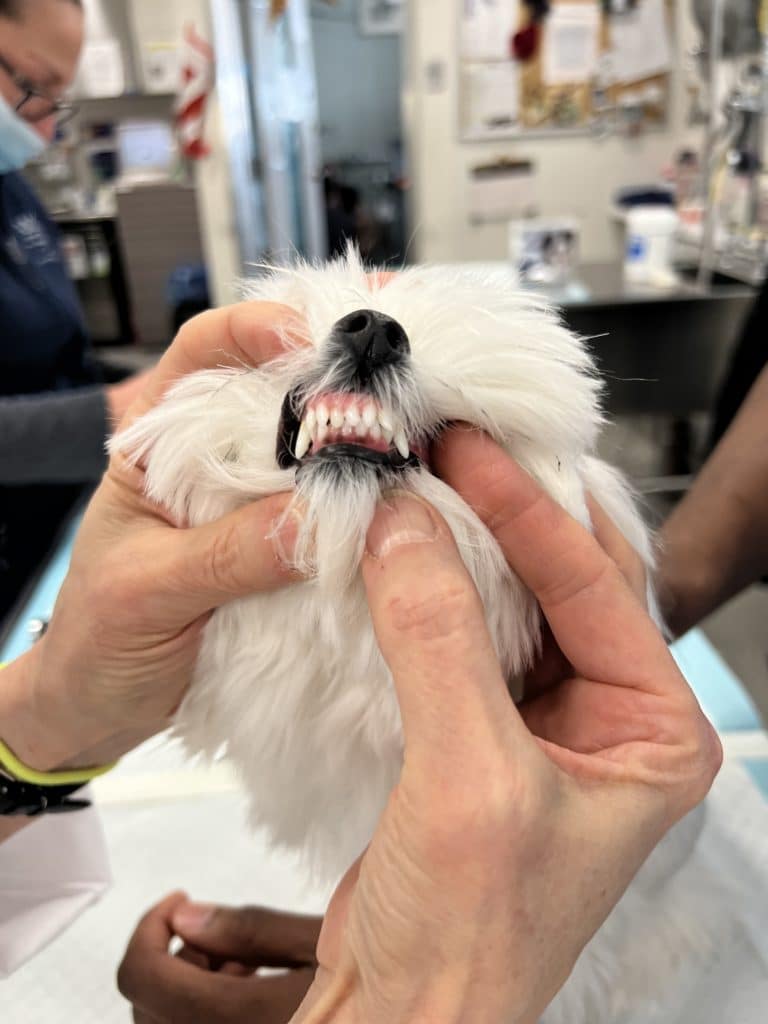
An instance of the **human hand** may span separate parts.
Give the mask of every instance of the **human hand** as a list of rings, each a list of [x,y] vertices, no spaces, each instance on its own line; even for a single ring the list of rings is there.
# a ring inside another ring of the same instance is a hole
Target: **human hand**
[[[316,966],[315,951],[321,923],[321,918],[286,914],[253,907],[235,908],[191,904],[182,892],[166,897],[142,918],[132,937],[117,975],[120,992],[132,1003],[134,1024],[191,1024],[198,1021],[207,1024],[286,1024],[301,1002],[312,981]],[[182,938],[186,943],[174,957],[168,950],[173,938]],[[261,968],[278,968],[284,973],[267,977],[256,973]]]
[[[587,500],[594,537],[619,570],[642,607],[648,610],[648,575],[644,561],[623,535],[610,517],[595,499],[587,494]],[[541,649],[535,662],[523,679],[522,699],[528,701],[572,677],[574,669],[558,646],[548,622],[544,618],[541,629]],[[454,486],[460,487],[462,475],[459,464],[450,458],[450,443],[445,450],[446,454],[445,469],[452,477]],[[480,499],[483,492],[482,484],[474,500]]]
[[[488,438],[459,431],[447,438],[437,455],[436,468],[475,507],[497,539],[513,569],[536,596],[558,646],[572,667],[570,675],[517,710],[511,700],[485,624],[481,603],[444,521],[415,499],[396,497],[377,512],[362,571],[379,644],[392,672],[403,719],[405,750],[403,771],[368,850],[340,884],[326,915],[318,948],[319,971],[294,1024],[534,1022],[565,981],[579,955],[664,832],[705,796],[721,760],[718,741],[655,627],[615,563],[594,539]]]
[[[291,499],[288,493],[254,503],[208,525],[192,529],[175,527],[143,494],[143,473],[115,456],[89,507],[77,538],[70,568],[45,637],[4,671],[3,683],[17,695],[4,718],[4,734],[21,760],[37,770],[108,762],[167,725],[190,681],[203,628],[212,609],[239,596],[283,586],[295,577],[283,558],[291,552],[296,525],[289,520],[277,540],[272,533]],[[128,413],[128,421],[148,411],[179,376],[201,369],[224,365],[260,364],[281,352],[285,336],[300,337],[301,324],[290,309],[265,303],[247,303],[203,314],[187,323],[151,375]]]
[[[150,383],[155,369],[148,369],[138,373],[134,374],[115,384],[110,385],[106,388],[108,416],[112,430],[116,430],[118,426],[123,419],[131,405],[138,399]]]

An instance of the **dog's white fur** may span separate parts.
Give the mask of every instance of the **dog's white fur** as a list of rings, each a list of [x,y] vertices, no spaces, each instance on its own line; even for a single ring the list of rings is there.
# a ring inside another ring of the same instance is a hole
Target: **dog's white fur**
[[[212,756],[225,747],[252,799],[253,822],[266,826],[275,842],[310,853],[312,863],[329,873],[345,869],[367,844],[401,767],[402,741],[399,712],[390,676],[376,644],[358,571],[366,533],[381,491],[375,472],[359,474],[340,485],[278,469],[274,453],[282,399],[319,361],[334,323],[361,307],[380,311],[400,322],[410,339],[415,386],[394,397],[412,435],[433,436],[448,421],[463,420],[489,431],[578,521],[590,525],[584,491],[590,491],[650,567],[651,543],[625,480],[593,455],[600,423],[599,383],[587,351],[540,298],[515,291],[508,275],[443,268],[411,268],[381,285],[368,277],[356,254],[320,269],[304,266],[274,272],[251,286],[251,297],[285,304],[301,312],[307,320],[309,348],[287,342],[288,355],[263,367],[205,371],[180,380],[163,403],[117,438],[114,447],[145,463],[148,494],[189,524],[202,524],[262,496],[295,488],[304,508],[297,562],[312,578],[272,594],[239,599],[217,611],[208,624],[194,682],[175,719],[174,729],[190,752]],[[536,603],[509,569],[493,537],[458,495],[425,469],[407,470],[399,485],[429,500],[449,522],[465,563],[480,592],[501,663],[510,680],[529,667],[540,643]],[[613,949],[648,906],[656,917],[671,898],[658,896],[689,849],[698,825],[695,821],[659,849],[644,870],[634,903],[624,900],[606,927],[606,943],[597,938],[547,1019],[571,1023],[623,1020],[603,1012],[615,995],[621,968]],[[675,914],[688,926],[686,910],[674,910],[660,929],[673,953],[682,940]],[[645,942],[652,941],[648,919],[641,929]]]

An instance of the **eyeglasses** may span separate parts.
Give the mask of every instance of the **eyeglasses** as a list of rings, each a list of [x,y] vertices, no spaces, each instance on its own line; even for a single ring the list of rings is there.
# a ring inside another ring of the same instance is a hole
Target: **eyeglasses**
[[[8,76],[16,87],[23,95],[12,108],[29,122],[36,123],[54,115],[59,126],[67,123],[78,112],[78,107],[73,103],[46,95],[21,75],[0,56],[0,67]]]

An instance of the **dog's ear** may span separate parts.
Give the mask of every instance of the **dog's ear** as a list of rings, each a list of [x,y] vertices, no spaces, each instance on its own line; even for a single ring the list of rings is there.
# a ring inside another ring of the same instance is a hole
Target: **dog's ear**
[[[145,470],[145,491],[152,500],[165,507],[177,521],[197,525],[219,517],[256,498],[292,487],[293,475],[280,470],[275,459],[275,442],[281,399],[279,389],[269,375],[261,371],[220,369],[192,374],[175,385],[160,404],[112,439],[109,451],[119,453]]]

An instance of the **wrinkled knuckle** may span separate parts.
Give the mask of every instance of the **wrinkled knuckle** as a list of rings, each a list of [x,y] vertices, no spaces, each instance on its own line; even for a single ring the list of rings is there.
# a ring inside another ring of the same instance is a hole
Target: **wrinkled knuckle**
[[[236,593],[240,590],[239,581],[242,575],[244,562],[239,531],[233,523],[218,527],[208,547],[205,558],[204,569],[208,581],[219,593]]]
[[[723,750],[721,741],[716,731],[709,721],[702,715],[693,754],[694,776],[691,788],[691,795],[694,805],[700,802],[707,795],[719,772],[723,762]]]
[[[423,590],[414,590],[409,593],[400,593],[390,598],[387,609],[390,622],[395,631],[412,642],[430,646],[443,643],[451,637],[466,631],[468,624],[476,618],[479,600],[475,592],[463,581],[449,578],[441,581],[435,581],[427,592]]]
[[[555,574],[538,588],[538,596],[541,604],[550,610],[566,605],[582,595],[593,591],[600,587],[605,581],[618,579],[620,572],[613,562],[607,560],[596,563],[588,572],[571,570],[569,566],[567,571]]]
[[[485,477],[483,490],[486,508],[484,519],[489,530],[496,536],[505,534],[523,518],[537,518],[550,512],[551,502],[544,493],[538,491],[521,499],[516,468],[506,462],[490,464],[484,468]]]
[[[701,711],[697,709],[696,720],[691,722],[690,728],[682,747],[682,764],[672,788],[674,792],[678,815],[687,813],[705,799],[722,765],[723,753],[721,741],[715,729]]]

